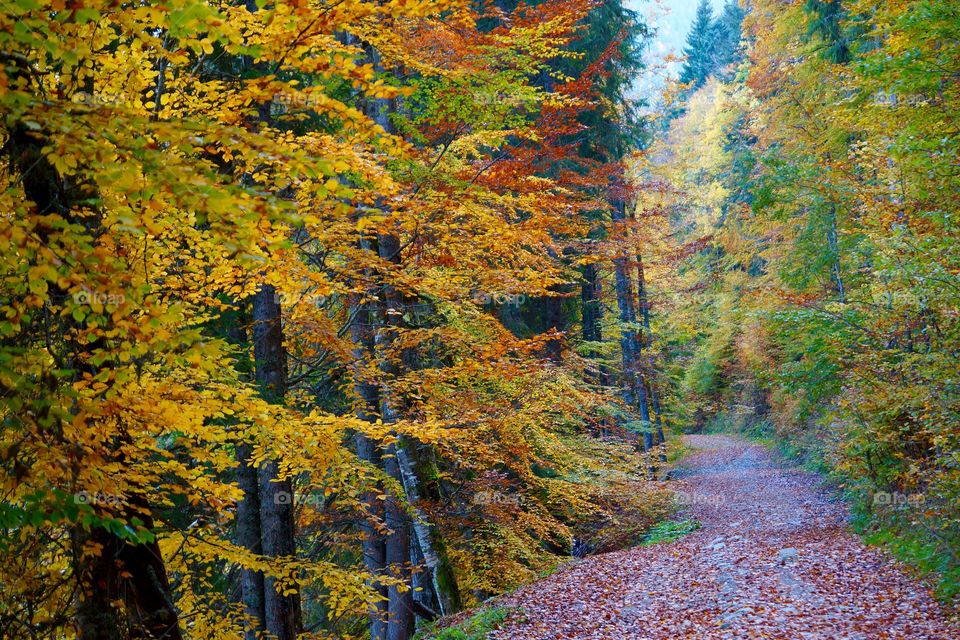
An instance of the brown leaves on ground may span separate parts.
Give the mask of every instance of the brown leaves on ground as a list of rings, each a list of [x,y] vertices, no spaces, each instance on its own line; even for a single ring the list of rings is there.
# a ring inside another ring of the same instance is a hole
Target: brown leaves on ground
[[[960,629],[949,622],[930,593],[884,553],[864,545],[847,527],[847,511],[820,488],[818,476],[777,466],[766,449],[727,436],[690,436],[687,443],[699,449],[678,473],[677,490],[686,504],[686,516],[701,521],[702,529],[675,542],[637,548],[590,558],[570,565],[554,575],[502,599],[498,604],[519,608],[504,627],[489,636],[495,640],[630,639],[747,639],[751,638],[837,640],[948,640],[960,638]]]

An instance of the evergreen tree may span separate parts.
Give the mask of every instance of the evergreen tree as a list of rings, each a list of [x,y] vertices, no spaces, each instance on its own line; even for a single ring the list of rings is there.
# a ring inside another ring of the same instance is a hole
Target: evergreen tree
[[[714,19],[712,6],[709,0],[700,0],[695,20],[687,37],[687,45],[684,51],[687,59],[680,77],[682,83],[691,85],[693,91],[704,84],[707,78],[736,61],[739,55],[741,26],[745,13],[735,0],[731,0],[725,5],[722,13]]]
[[[854,34],[845,29],[843,22],[846,17],[846,13],[840,0],[807,0],[806,9],[811,15],[812,19],[807,36],[819,36],[823,41],[826,47],[823,54],[826,59],[838,64],[845,64],[851,60],[850,39]]]
[[[679,80],[685,84],[690,84],[695,89],[701,86],[714,68],[714,53],[716,41],[716,31],[714,26],[713,11],[710,0],[700,0],[697,10],[696,17],[687,38],[687,44],[684,50],[686,61]]]
[[[718,71],[737,61],[739,57],[741,27],[745,12],[735,0],[729,0],[714,24],[713,68],[711,72]]]

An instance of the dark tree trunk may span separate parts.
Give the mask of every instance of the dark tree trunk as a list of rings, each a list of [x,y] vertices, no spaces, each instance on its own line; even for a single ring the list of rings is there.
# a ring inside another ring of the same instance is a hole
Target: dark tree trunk
[[[564,310],[564,297],[551,296],[541,298],[537,301],[539,309],[543,311],[544,326],[546,330],[563,334],[567,329],[567,316]],[[545,346],[545,356],[553,362],[560,363],[563,358],[564,341],[561,337],[548,340]],[[561,291],[565,292],[566,287],[560,287]]]
[[[602,309],[600,297],[601,291],[599,272],[596,264],[591,263],[584,266],[581,271],[582,276],[581,291],[582,313],[582,339],[586,342],[600,342],[602,338],[601,328],[602,314]]]
[[[601,281],[598,267],[594,262],[584,266],[581,271],[582,276],[581,289],[582,324],[582,338],[584,342],[600,343],[603,339],[602,331],[603,311]],[[598,362],[595,370],[589,374],[593,382],[602,386],[608,386],[610,382],[610,372],[605,364]]]
[[[249,462],[252,448],[248,443],[238,442],[236,446],[238,466],[236,480],[244,496],[238,504],[235,528],[235,544],[262,556],[259,486],[258,472]],[[259,634],[265,627],[264,596],[264,577],[263,572],[241,568],[238,575],[240,596],[245,615],[254,623],[245,631],[244,640],[257,640]],[[222,327],[220,331],[230,344],[242,347],[248,346],[249,304],[245,302],[238,302],[220,318]],[[252,380],[250,359],[240,356],[235,364],[241,379],[248,381]]]
[[[116,640],[120,638],[141,639],[169,638],[175,640],[181,639],[176,612],[170,598],[170,586],[157,542],[133,544],[118,538],[102,529],[95,529],[87,536],[82,536],[82,541],[102,545],[100,556],[85,563],[82,581],[93,589],[81,602],[77,614],[81,640]],[[154,522],[137,511],[136,516],[143,520],[146,527],[152,529]],[[125,617],[120,617],[114,601],[123,601]],[[140,506],[146,506],[146,501],[139,500]],[[132,510],[128,517],[134,517]]]
[[[630,261],[622,253],[613,258],[618,308],[621,327],[621,346],[623,374],[622,379],[622,393],[626,406],[638,409],[644,426],[643,437],[643,445],[646,452],[652,448],[652,435],[649,428],[649,412],[646,395],[646,390],[641,379],[639,361],[641,354],[640,337],[637,330],[637,313],[636,300],[630,268]],[[612,212],[612,219],[615,225],[625,222],[625,206],[622,201],[615,203]]]
[[[238,484],[245,497],[237,505],[236,532],[236,541],[238,545],[258,555],[262,555],[259,489],[258,471],[249,464],[250,446],[245,443],[237,446],[237,456],[239,464],[237,475]],[[245,633],[245,640],[257,640],[257,630],[265,628],[264,591],[264,576],[262,572],[248,569],[240,569],[240,589],[245,614],[256,622],[256,628],[248,628]]]
[[[354,392],[357,398],[356,416],[364,421],[375,422],[379,417],[379,389],[368,377],[363,365],[371,361],[374,350],[374,328],[379,325],[379,311],[373,303],[362,301],[357,294],[350,304],[352,321],[350,325],[351,338],[354,344]],[[361,499],[366,513],[360,524],[361,541],[364,565],[367,571],[374,576],[383,575],[386,569],[386,544],[378,526],[385,518],[383,503],[376,497],[382,491],[379,486],[363,493]],[[369,630],[371,640],[385,640],[387,628],[387,589],[378,583],[373,584],[383,599],[373,605],[370,612]],[[382,468],[381,455],[376,443],[358,432],[355,439],[358,458],[377,468]]]
[[[665,445],[665,437],[663,429],[660,400],[656,378],[656,362],[652,351],[653,339],[651,328],[651,307],[645,277],[642,255],[637,253],[637,264],[639,300],[643,330],[643,337],[642,344],[647,350],[647,366],[646,379],[648,387],[648,393],[654,415],[654,426],[656,437],[656,445]],[[662,462],[666,462],[666,451],[661,449],[660,458]]]
[[[386,539],[386,562],[391,571],[404,582],[404,587],[392,586],[388,588],[388,613],[387,640],[408,640],[413,634],[415,623],[410,557],[410,520],[403,506],[405,495],[389,495],[385,505],[385,520],[390,531]],[[375,337],[376,356],[381,374],[380,395],[381,416],[384,424],[393,424],[398,418],[398,401],[391,389],[391,382],[400,372],[395,362],[399,360],[399,354],[391,353],[396,330],[402,325],[404,302],[400,293],[385,279],[381,284],[386,308],[382,323]],[[399,265],[401,248],[398,236],[391,234],[382,234],[378,239],[378,251],[380,259],[386,264]],[[403,487],[403,479],[397,458],[399,444],[392,444],[384,458],[384,471]]]
[[[277,404],[283,403],[287,384],[287,365],[282,326],[281,309],[274,286],[263,284],[253,298],[253,337],[256,380],[264,399]],[[279,479],[277,461],[267,461],[257,469],[258,492],[260,511],[260,532],[263,555],[276,558],[291,558],[295,557],[293,497],[292,484],[288,479]],[[275,578],[267,576],[264,580],[263,605],[265,631],[280,640],[293,640],[302,630],[299,593],[284,595],[282,591],[296,589],[294,584],[279,584]]]
[[[73,567],[79,588],[76,622],[81,640],[112,640],[123,637],[134,638],[164,637],[170,640],[180,640],[181,634],[162,555],[156,541],[138,543],[128,541],[102,528],[96,527],[89,531],[76,527],[70,532],[74,549]],[[71,224],[85,226],[93,237],[100,231],[100,216],[78,218],[72,214],[74,200],[96,201],[100,195],[87,184],[75,184],[59,175],[43,150],[45,141],[41,133],[27,130],[23,125],[15,124],[3,148],[16,172],[26,197],[36,205],[35,215],[57,214]],[[153,524],[149,502],[141,495],[129,496],[130,507],[116,516],[128,521],[135,517],[144,522],[144,527],[152,532]],[[75,356],[83,350],[98,348],[98,344],[69,343],[64,351]],[[86,541],[100,545],[100,554],[92,557],[81,552]],[[77,363],[76,368],[92,375],[99,373],[95,367]],[[66,298],[67,293],[55,285],[51,285],[51,296]],[[115,601],[124,601],[122,610],[114,606]],[[43,244],[48,244],[48,237],[42,237]]]
[[[404,580],[404,588],[391,585],[388,589],[388,607],[389,615],[387,631],[387,640],[407,640],[413,635],[415,622],[413,595],[410,571],[410,551],[411,547],[410,520],[404,509],[401,496],[389,495],[385,505],[385,519],[390,532],[386,540],[385,560],[387,565],[396,576]],[[384,459],[384,470],[398,482],[403,482],[397,460],[397,445],[391,445]]]

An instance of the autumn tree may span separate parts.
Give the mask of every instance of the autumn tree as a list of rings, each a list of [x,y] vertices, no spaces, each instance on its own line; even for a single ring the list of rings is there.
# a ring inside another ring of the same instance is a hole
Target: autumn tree
[[[956,176],[945,166],[955,154],[949,124],[958,96],[947,78],[956,61],[956,7],[949,3],[754,2],[743,26],[748,55],[744,76],[712,79],[687,98],[685,109],[650,158],[653,173],[671,187],[649,209],[666,208],[669,224],[659,227],[662,260],[676,268],[657,272],[659,286],[669,286],[677,313],[670,337],[671,380],[691,401],[690,428],[727,424],[774,435],[793,449],[821,462],[856,496],[862,526],[879,532],[907,557],[942,575],[941,588],[947,595],[956,572],[952,473],[942,463],[957,450],[956,393],[943,382],[954,345],[956,230],[949,221]],[[876,495],[912,496],[913,503],[891,510]],[[930,553],[943,561],[926,563]]]

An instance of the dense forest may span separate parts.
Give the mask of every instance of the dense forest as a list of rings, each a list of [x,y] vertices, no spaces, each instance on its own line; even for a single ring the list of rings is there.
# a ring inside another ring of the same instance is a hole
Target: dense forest
[[[960,259],[956,210],[960,188],[960,82],[960,4],[953,2],[754,2],[743,20],[741,44],[731,56],[724,32],[734,8],[714,17],[704,1],[689,39],[679,101],[661,121],[661,134],[645,156],[640,174],[650,183],[639,200],[638,219],[651,221],[640,234],[657,269],[651,276],[659,312],[655,332],[682,401],[670,402],[671,423],[690,429],[732,427],[775,438],[784,448],[830,474],[855,503],[864,530],[893,542],[907,558],[941,574],[943,593],[956,596],[960,574],[960,397],[957,377],[960,348]]]
[[[726,431],[766,440],[823,473],[853,506],[860,532],[906,559],[949,601],[960,591],[960,251],[955,208],[960,190],[960,3],[754,0],[717,9],[703,0],[688,37],[680,77],[656,97],[634,92],[657,24],[621,0],[382,0],[123,3],[104,0],[17,0],[0,5],[0,159],[3,206],[0,212],[0,638],[319,638],[409,639],[580,558],[631,548],[671,521],[678,507],[671,467],[686,451],[683,434]]]

